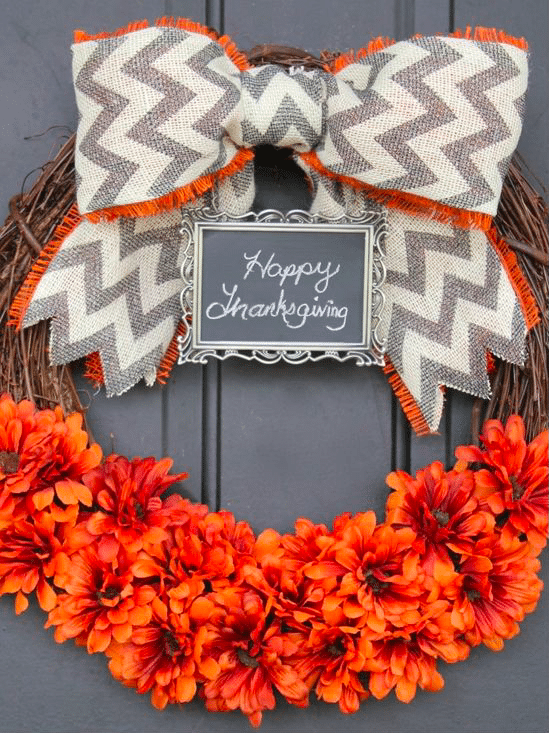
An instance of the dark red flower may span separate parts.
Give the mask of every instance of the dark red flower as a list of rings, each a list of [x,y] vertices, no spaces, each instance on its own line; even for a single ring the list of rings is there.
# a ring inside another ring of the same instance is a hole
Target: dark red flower
[[[453,625],[459,633],[464,633],[468,643],[473,646],[483,643],[494,651],[502,650],[505,639],[510,639],[519,632],[518,622],[522,620],[525,614],[535,609],[544,583],[536,576],[540,566],[539,560],[531,555],[528,545],[514,536],[509,544],[501,536],[493,535],[477,542],[474,554],[462,556],[453,584],[444,590],[453,603],[451,619]]]
[[[417,472],[415,478],[402,471],[392,472],[385,481],[394,490],[387,498],[387,523],[397,527],[411,526],[418,538],[416,545],[421,553],[423,566],[438,583],[444,584],[452,579],[453,563],[448,550],[459,553],[471,551],[477,538],[493,531],[495,521],[491,512],[482,510],[475,494],[474,474],[467,470],[453,470],[446,472],[441,462],[436,462]]]
[[[104,464],[86,474],[82,480],[92,493],[94,503],[100,505],[100,510],[95,512],[87,519],[86,528],[92,537],[100,537],[98,546],[99,556],[107,563],[115,559],[121,545],[129,552],[137,552],[149,544],[153,545],[169,538],[164,528],[169,524],[188,521],[187,507],[191,504],[176,494],[162,500],[161,495],[174,483],[187,477],[186,473],[168,475],[174,461],[168,458],[157,461],[153,458],[135,458],[131,461],[122,456],[110,455]]]
[[[96,444],[88,446],[88,435],[82,428],[82,416],[75,413],[64,418],[61,408],[57,407],[53,410],[37,410],[31,402],[25,400],[16,404],[9,396],[0,396],[0,527],[9,525],[15,516],[24,517],[51,505],[57,521],[75,521],[77,511],[65,512],[64,506],[91,505],[92,499],[89,490],[81,482],[82,474],[98,465],[102,456],[100,447]]]
[[[16,593],[15,606],[18,615],[28,607],[27,595],[34,591],[42,610],[49,611],[54,608],[57,602],[57,596],[50,582],[60,574],[65,572],[68,562],[68,558],[63,547],[61,529],[49,511],[39,513],[32,521],[17,520],[10,526],[0,531],[0,596],[6,593]]]
[[[535,550],[540,550],[547,544],[549,500],[548,469],[548,431],[541,432],[529,445],[525,442],[524,423],[518,415],[512,415],[504,427],[500,421],[490,420],[485,422],[481,439],[484,445],[483,449],[473,446],[461,446],[456,449],[456,456],[461,460],[483,464],[488,467],[475,472],[476,493],[482,504],[496,515],[509,516],[503,533],[506,541],[510,543],[510,535],[524,533]]]
[[[267,622],[267,609],[259,595],[253,591],[240,588],[228,587],[210,595],[222,613],[215,621],[215,631],[206,646],[207,652],[219,665],[219,674],[206,681],[200,693],[209,711],[225,711],[239,709],[247,715],[254,728],[260,724],[263,711],[273,709],[275,705],[274,687],[280,692],[288,702],[303,707],[307,705],[309,688],[287,661],[299,650],[291,634],[282,632],[280,621]]]

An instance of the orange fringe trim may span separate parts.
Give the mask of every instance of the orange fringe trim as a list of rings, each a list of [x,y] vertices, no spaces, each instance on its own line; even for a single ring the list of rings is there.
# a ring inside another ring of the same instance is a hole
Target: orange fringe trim
[[[111,221],[121,217],[136,217],[153,216],[165,211],[171,210],[180,206],[189,201],[201,196],[213,187],[214,183],[243,169],[248,162],[253,159],[254,155],[252,149],[241,148],[229,164],[215,173],[204,175],[187,185],[168,193],[161,197],[145,201],[108,208],[83,214],[87,219],[94,223],[102,221]]]
[[[512,45],[526,51],[528,50],[528,43],[524,37],[515,37],[508,34],[505,31],[481,26],[473,28],[468,25],[464,31],[460,29],[448,34],[448,37],[461,38],[478,41],[487,42],[497,42]]]
[[[55,230],[52,238],[34,262],[24,282],[13,300],[8,313],[8,325],[20,330],[25,315],[39,282],[67,236],[75,229],[82,220],[75,203]]]
[[[101,360],[99,352],[93,352],[86,357],[85,362],[85,370],[83,376],[93,382],[97,386],[104,385],[104,374]]]
[[[249,70],[252,66],[248,61],[247,57],[238,49],[236,45],[228,35],[220,35],[214,30],[208,27],[184,18],[163,17],[156,20],[156,25],[162,27],[171,27],[180,28],[192,32],[200,33],[218,42],[223,48],[226,54],[241,71]]]
[[[450,38],[460,38],[477,41],[488,42],[498,42],[513,45],[524,50],[528,50],[528,42],[522,37],[514,37],[501,30],[494,28],[467,26],[465,30],[457,30],[453,32],[438,35]],[[368,56],[397,43],[394,39],[379,36],[371,40],[368,45],[357,50],[349,50],[325,65],[325,70],[335,74],[341,71],[349,65],[355,63]],[[416,39],[425,37],[425,34],[416,34],[411,38]]]
[[[80,43],[88,41],[97,40],[125,35],[135,31],[141,30],[150,26],[147,20],[141,20],[132,22],[112,32],[102,32],[95,34],[89,34],[82,30],[78,29],[74,31],[73,37],[74,43]]]
[[[179,356],[178,341],[178,336],[184,336],[186,332],[186,327],[184,322],[180,319],[176,330],[168,348],[162,360],[159,365],[157,372],[157,381],[161,384],[165,384],[168,377],[170,376],[172,369],[176,362]]]
[[[379,36],[370,40],[368,45],[357,50],[350,50],[337,57],[325,65],[325,70],[335,74],[342,70],[351,64],[355,63],[371,54],[382,50],[396,43],[395,39]]]
[[[499,257],[501,262],[509,277],[511,283],[521,306],[528,331],[540,322],[540,315],[537,303],[528,283],[520,268],[517,258],[515,254],[505,240],[499,237],[496,229],[492,228],[487,235]]]
[[[183,321],[180,321],[169,345],[158,367],[156,377],[157,382],[164,385],[169,377],[179,355],[178,342],[178,337],[184,335],[186,331],[186,327]],[[90,380],[97,386],[104,385],[104,373],[99,352],[93,352],[86,357],[85,362],[85,366],[84,377]]]
[[[216,31],[201,24],[185,18],[177,18],[165,16],[157,19],[154,24],[161,27],[172,27],[203,34],[220,43],[229,57],[241,71],[251,68],[246,56],[239,51],[235,43],[226,35],[220,36]],[[485,42],[497,42],[513,45],[524,50],[528,50],[528,42],[522,37],[514,37],[501,30],[479,26],[474,28],[467,26],[465,30],[459,29],[451,33],[437,34],[445,37],[456,38]],[[325,70],[336,74],[348,66],[371,54],[382,50],[396,43],[395,39],[379,36],[369,40],[368,45],[357,50],[350,50],[342,54],[324,66]],[[149,27],[148,21],[144,20],[131,23],[113,32],[103,32],[91,35],[81,30],[75,30],[74,35],[74,42],[78,43],[87,41],[119,36]],[[425,34],[415,34],[413,38],[423,38]]]
[[[417,403],[402,380],[388,356],[385,354],[385,364],[383,368],[383,373],[388,377],[388,381],[395,395],[399,400],[402,407],[403,411],[417,435],[421,436],[432,434],[432,433]]]
[[[370,184],[364,183],[352,178],[335,173],[325,168],[314,151],[299,154],[302,160],[319,173],[349,185],[356,189],[365,191],[370,198],[390,208],[396,208],[410,215],[425,217],[448,223],[461,228],[488,231],[492,225],[492,217],[487,214],[451,207],[426,198],[409,193],[390,189],[381,189]]]
[[[486,369],[488,374],[491,375],[496,371],[497,367],[494,355],[490,352],[486,350]]]
[[[165,16],[155,20],[156,27],[171,27],[205,35],[219,43],[224,49],[226,54],[241,71],[251,68],[246,56],[238,50],[237,46],[228,35],[220,35],[214,30],[206,26],[188,19]],[[88,34],[81,30],[74,30],[74,43],[79,43],[89,41],[121,36],[140,30],[151,27],[147,19],[131,23],[112,32],[103,32],[96,34]]]

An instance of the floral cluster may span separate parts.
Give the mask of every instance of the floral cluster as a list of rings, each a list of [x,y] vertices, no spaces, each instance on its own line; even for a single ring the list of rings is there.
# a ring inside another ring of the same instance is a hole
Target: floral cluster
[[[548,538],[548,431],[526,444],[521,417],[512,416],[505,426],[494,420],[485,423],[480,447],[459,446],[452,470],[436,462],[411,476],[399,470],[390,474],[385,522],[379,523],[373,511],[337,516],[331,529],[299,518],[291,535],[268,529],[256,536],[249,524],[226,511],[213,512],[166,490],[186,474],[170,475],[171,459],[103,457],[98,445],[90,445],[77,414],[64,418],[60,408],[39,411],[29,402],[14,403],[7,395],[0,398],[0,594],[14,594],[16,613],[24,612],[33,591],[59,643],[72,638],[91,653],[105,652],[113,676],[140,693],[151,693],[152,704],[160,709],[171,703],[187,703],[199,694],[209,711],[241,710],[255,727],[261,723],[262,713],[275,707],[275,690],[290,703],[305,708],[311,693],[351,714],[369,697],[383,698],[393,690],[400,701],[410,702],[418,688],[436,691],[444,685],[437,663],[464,661],[473,646],[483,644],[495,651],[519,631],[519,621],[535,608],[541,591],[539,555]]]

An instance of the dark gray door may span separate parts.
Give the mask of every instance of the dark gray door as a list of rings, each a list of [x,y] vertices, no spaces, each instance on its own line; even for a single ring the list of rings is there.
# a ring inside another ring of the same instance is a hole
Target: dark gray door
[[[296,517],[304,515],[328,525],[337,513],[374,508],[381,519],[386,492],[384,477],[395,466],[411,471],[437,458],[451,463],[454,445],[469,440],[470,399],[451,392],[448,397],[440,436],[419,439],[412,435],[380,370],[347,365],[267,366],[229,361],[219,365],[177,367],[166,389],[138,387],[120,398],[108,400],[81,382],[90,403],[89,420],[104,449],[134,455],[173,455],[176,469],[191,473],[183,488],[191,498],[229,509],[259,530],[270,525],[280,531],[290,530]],[[230,34],[242,49],[268,41],[312,50],[358,48],[377,35],[400,38],[474,25],[496,26],[528,39],[532,50],[530,87],[526,125],[519,148],[544,182],[549,182],[547,91],[548,6],[545,0],[319,0],[164,0],[71,0],[2,2],[0,30],[1,200],[5,203],[20,187],[26,173],[50,157],[60,130],[29,141],[22,139],[56,125],[75,126],[75,108],[71,83],[69,45],[74,27],[93,32],[116,29],[132,20],[173,14],[212,24]],[[241,714],[206,714],[200,702],[159,713],[143,698],[111,679],[103,656],[89,656],[69,643],[59,647],[42,627],[44,616],[35,606],[21,617],[13,616],[11,599],[0,600],[0,730],[6,733],[27,732],[242,731],[249,727]],[[313,701],[306,711],[283,705],[264,717],[263,730],[314,733],[340,730],[415,733],[545,733],[549,728],[547,683],[548,603],[543,596],[538,611],[523,623],[521,637],[510,641],[499,655],[477,648],[466,663],[441,667],[447,687],[437,695],[421,692],[408,707],[392,697],[380,702],[371,699],[354,717],[343,718],[335,707]],[[258,208],[305,206],[308,194],[299,174],[282,160],[276,169],[268,158],[258,168]]]

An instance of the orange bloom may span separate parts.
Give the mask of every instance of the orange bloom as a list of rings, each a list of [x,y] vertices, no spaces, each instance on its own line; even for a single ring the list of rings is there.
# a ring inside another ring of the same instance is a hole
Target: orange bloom
[[[50,611],[57,604],[57,595],[47,579],[57,579],[58,574],[65,571],[68,559],[63,550],[59,528],[50,512],[41,512],[32,522],[21,519],[17,520],[10,526],[0,531],[0,596],[6,593],[16,593],[15,608],[17,615],[28,608],[27,595],[35,590],[38,601],[43,610]]]
[[[529,445],[525,440],[524,425],[520,416],[512,415],[504,427],[500,421],[490,420],[485,422],[481,438],[484,445],[483,450],[474,446],[461,446],[456,449],[456,455],[460,460],[482,463],[488,467],[475,472],[476,494],[483,505],[504,520],[508,519],[504,529],[504,539],[509,542],[510,535],[524,533],[537,553],[547,544],[549,500],[548,469],[548,431],[541,432]]]
[[[331,627],[321,622],[312,622],[312,628],[308,634],[301,632],[294,635],[299,650],[295,657],[288,660],[309,688],[315,687],[318,698],[330,703],[338,703],[341,712],[348,714],[354,713],[359,709],[360,703],[369,697],[369,691],[365,689],[361,680],[361,674],[365,667],[366,659],[371,656],[373,649],[372,643],[368,640],[356,629],[345,631],[337,627]]]
[[[460,553],[470,551],[478,537],[493,531],[495,521],[491,512],[481,510],[478,499],[475,495],[474,474],[470,471],[445,471],[442,463],[436,462],[417,472],[415,478],[402,471],[392,472],[385,481],[394,490],[387,498],[387,523],[397,527],[410,526],[418,536],[417,546],[422,556],[422,563],[429,575],[442,584],[450,581],[453,571],[453,563],[448,551]]]
[[[409,703],[415,697],[417,685],[426,690],[433,691],[439,691],[444,685],[444,680],[436,668],[436,659],[422,651],[417,642],[398,638],[376,643],[376,653],[366,662],[366,668],[370,671],[369,690],[376,699],[383,699],[393,688],[398,699],[402,702]]]
[[[180,612],[190,598],[197,596],[208,590],[215,590],[228,585],[236,586],[243,582],[245,568],[253,561],[252,553],[256,536],[247,522],[236,522],[233,515],[226,511],[207,513],[206,507],[190,505],[190,509],[195,511],[195,516],[184,526],[167,527],[168,536],[165,541],[140,553],[133,566],[134,575],[143,578],[158,578],[170,599],[170,610],[176,613]]]
[[[206,681],[200,692],[205,701],[206,708],[211,711],[225,711],[239,709],[248,716],[251,724],[256,728],[261,723],[262,713],[275,707],[274,686],[290,703],[303,707],[307,706],[309,688],[286,660],[297,653],[298,647],[291,634],[282,633],[280,623],[275,619],[271,624],[267,624],[267,610],[258,594],[253,591],[236,588],[227,588],[210,595],[223,613],[217,620],[214,634],[207,646],[208,653],[218,664],[220,673]]]
[[[332,545],[327,547],[322,558],[307,565],[304,570],[306,576],[321,582],[328,580],[332,586],[322,604],[323,617],[331,625],[349,625],[364,629],[370,639],[381,638],[394,630],[417,622],[421,617],[419,610],[420,600],[423,590],[418,554],[414,548],[416,536],[411,528],[394,529],[387,525],[376,526],[375,513],[371,511],[358,514],[344,522],[335,533]]]
[[[511,541],[510,545],[500,537],[494,535],[479,541],[475,548],[475,554],[463,556],[453,585],[445,589],[453,604],[451,619],[456,631],[465,633],[466,640],[472,647],[483,643],[494,651],[502,650],[505,639],[510,639],[519,632],[518,622],[522,620],[525,614],[533,611],[537,604],[543,584],[536,574],[540,567],[539,561],[530,554],[528,545],[515,537]]]
[[[127,686],[136,688],[141,694],[151,691],[151,703],[158,709],[162,709],[169,703],[183,703],[191,701],[197,691],[197,682],[215,678],[219,675],[219,667],[216,661],[204,653],[204,646],[210,635],[208,622],[216,611],[214,604],[202,595],[189,602],[184,612],[176,614],[169,611],[168,605],[159,597],[155,597],[151,603],[152,617],[147,625],[134,629],[130,641],[121,644],[113,642],[106,652],[110,658],[109,667],[113,676]]]
[[[118,642],[128,641],[135,627],[143,626],[150,622],[152,614],[150,603],[156,596],[154,588],[147,585],[134,585],[134,579],[127,562],[121,562],[116,570],[99,558],[95,546],[89,546],[72,555],[61,577],[57,578],[57,584],[66,591],[58,597],[58,604],[49,615],[46,627],[55,626],[55,640],[59,643],[75,637],[78,643],[85,644],[89,653],[105,651],[113,638]]]
[[[273,529],[267,529],[259,535],[254,547],[254,556],[259,566],[247,566],[244,570],[247,583],[268,596],[272,601],[280,618],[291,619],[294,624],[302,624],[311,618],[321,618],[321,604],[325,594],[323,587],[317,582],[306,577],[303,571],[307,564],[318,558],[324,541],[333,542],[331,535],[325,525],[315,525],[307,519],[298,519],[295,523],[295,534],[281,535]]]
[[[440,690],[445,682],[436,668],[436,659],[440,658],[449,663],[455,663],[467,658],[470,648],[466,641],[459,637],[453,625],[448,601],[439,600],[423,608],[423,616],[416,626],[406,632],[398,631],[394,638],[373,642],[373,652],[366,660],[364,669],[370,671],[369,688],[376,699],[384,698],[393,688],[399,701],[408,703],[414,698],[418,684],[423,689],[434,691]]]
[[[153,458],[135,458],[131,461],[122,456],[110,455],[104,464],[87,473],[83,480],[101,509],[93,513],[86,522],[86,528],[92,537],[100,536],[98,548],[99,556],[106,562],[114,561],[121,545],[129,552],[136,552],[149,544],[155,544],[169,538],[164,528],[171,522],[188,521],[186,509],[189,503],[176,494],[162,500],[160,496],[171,484],[188,477],[186,473],[167,475],[174,462],[168,458],[157,461]]]
[[[0,399],[0,527],[9,525],[15,515],[21,516],[41,510],[51,505],[58,521],[74,520],[75,512],[64,513],[61,507],[82,504],[90,507],[92,500],[90,492],[81,482],[82,474],[98,465],[102,455],[101,450],[96,443],[87,448],[88,436],[82,429],[82,416],[76,413],[64,418],[60,407],[50,410],[37,410],[31,402],[25,400],[16,404],[9,396],[3,395]]]

